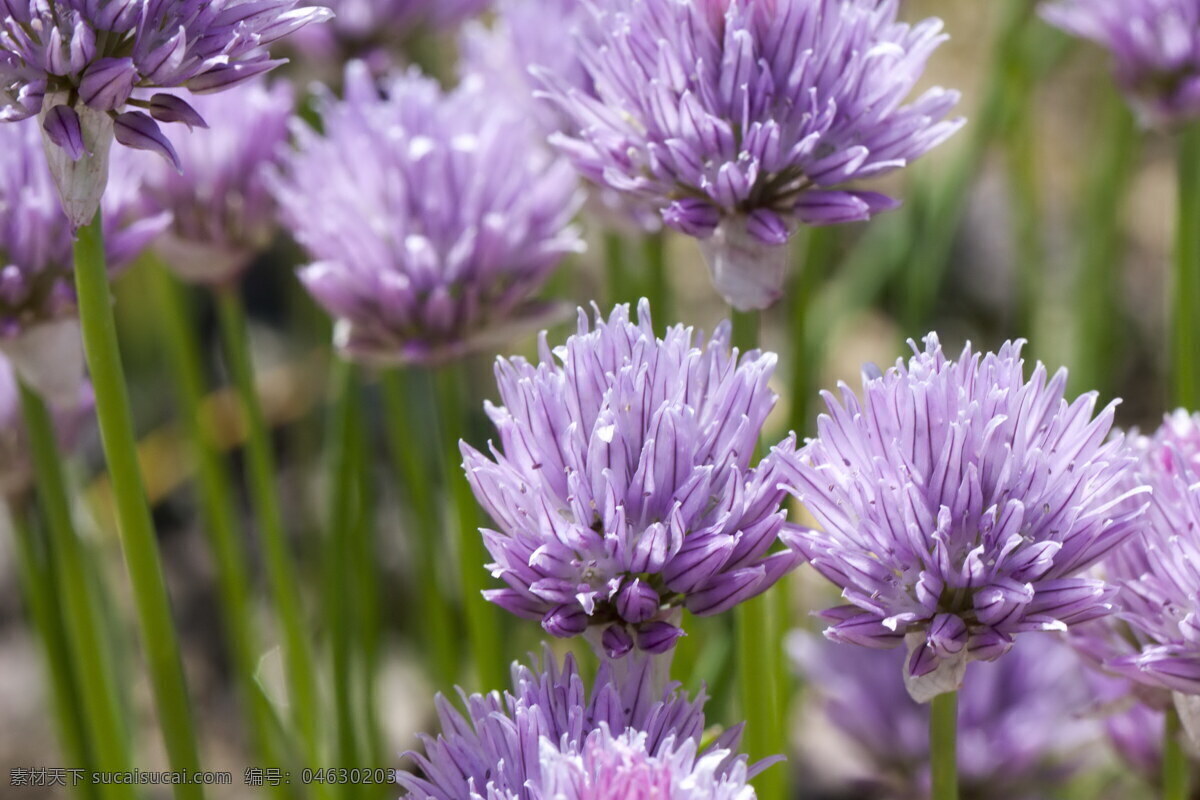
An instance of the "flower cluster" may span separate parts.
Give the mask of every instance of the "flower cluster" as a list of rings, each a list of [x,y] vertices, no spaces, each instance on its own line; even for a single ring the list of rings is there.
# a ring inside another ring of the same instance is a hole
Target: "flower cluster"
[[[967,346],[957,362],[948,359],[932,333],[908,364],[864,376],[862,401],[843,384],[840,399],[825,394],[829,413],[818,420],[819,436],[783,464],[797,495],[824,529],[800,533],[797,544],[820,573],[842,588],[847,604],[822,612],[833,625],[825,633],[836,640],[885,649],[905,641],[910,649],[904,672],[913,696],[921,700],[958,687],[968,660],[991,660],[1005,652],[1020,632],[1056,630],[1109,613],[1113,590],[1096,578],[1078,575],[1133,536],[1145,503],[1136,500],[1145,490],[1124,485],[1134,461],[1119,437],[1108,441],[1115,403],[1094,417],[1095,393],[1067,402],[1065,369],[1050,378],[1040,363],[1027,381],[1018,341],[981,357]]]
[[[437,739],[423,735],[424,754],[410,753],[418,770],[397,773],[398,783],[413,800],[521,800],[532,797],[599,800],[658,798],[665,800],[752,800],[754,792],[745,784],[750,774],[745,757],[733,754],[740,737],[740,727],[728,730],[705,749],[699,746],[705,730],[703,694],[691,700],[673,685],[655,690],[650,659],[638,660],[624,676],[617,676],[611,664],[603,664],[589,694],[570,655],[560,669],[547,649],[542,671],[514,665],[512,693],[463,696],[465,715],[441,696],[436,703],[443,733]]]
[[[331,27],[340,35],[357,41],[378,40],[401,40],[418,30],[442,30],[450,28],[483,11],[490,0],[330,0],[329,5],[336,15]]]
[[[500,529],[483,531],[494,574],[508,586],[487,592],[488,599],[523,617],[538,619],[552,636],[574,636],[598,625],[603,649],[611,656],[621,656],[633,648],[664,653],[682,633],[674,623],[674,607],[683,606],[696,615],[718,614],[767,589],[801,561],[791,548],[772,552],[778,542],[793,535],[781,505],[785,497],[779,459],[773,454],[751,467],[762,426],[777,398],[767,385],[777,362],[773,353],[730,351],[727,323],[706,343],[690,328],[675,326],[656,339],[647,302],[642,300],[636,324],[627,305],[617,307],[606,322],[598,314],[593,328],[581,308],[577,332],[553,352],[542,335],[540,364],[518,358],[498,359],[496,371],[502,405],[486,405],[501,439],[491,458],[464,444],[464,465],[476,496]]]
[[[548,96],[572,120],[571,131],[554,139],[587,178],[657,207],[667,225],[702,240],[717,289],[739,310],[766,308],[780,297],[787,256],[784,245],[799,223],[819,225],[863,220],[895,203],[884,195],[846,188],[848,182],[898,169],[929,150],[958,129],[960,121],[944,121],[959,95],[935,87],[904,106],[931,52],[942,41],[940,21],[930,19],[912,27],[896,22],[897,0],[702,0],[615,0],[591,5],[596,32],[576,39],[594,91],[548,69],[538,70]]]
[[[537,148],[530,128],[518,110],[499,108],[480,81],[469,79],[447,95],[432,80],[411,72],[388,79],[381,96],[363,64],[348,67],[344,102],[326,95],[320,102],[323,134],[299,124],[296,128],[297,149],[274,186],[284,222],[316,261],[302,270],[301,279],[319,303],[337,319],[338,346],[350,357],[383,362],[434,362],[454,357],[554,313],[556,307],[529,299],[567,253],[581,250],[581,240],[569,223],[578,205],[578,187],[569,165]]]
[[[76,316],[72,263],[72,226],[62,208],[43,153],[41,136],[35,123],[25,122],[0,127],[0,348],[12,359],[23,380],[50,399],[76,397],[84,372],[82,347]],[[128,263],[170,224],[170,213],[145,214],[140,207],[138,192],[143,166],[123,159],[104,200],[104,234],[107,262],[113,271]]]
[[[1032,798],[1047,785],[1062,785],[1072,770],[1080,766],[1077,751],[1099,739],[1099,725],[1087,716],[1093,698],[1084,679],[1084,670],[1071,649],[1054,637],[1023,638],[1003,660],[973,666],[958,700],[958,767],[964,795],[980,798]],[[898,651],[863,651],[855,647],[822,640],[798,631],[790,635],[787,649],[813,689],[815,703],[825,720],[807,714],[815,735],[827,736],[821,722],[828,720],[855,745],[871,784],[880,796],[919,797],[929,793],[929,708],[911,699],[899,674],[902,658]]]
[[[1200,539],[1200,415],[1190,416],[1181,411],[1168,418],[1153,437],[1137,437],[1131,446],[1139,453],[1139,468],[1128,477],[1129,484],[1149,487],[1152,491],[1147,517],[1134,544],[1114,552],[1104,565],[1110,579],[1119,587],[1117,597],[1122,619],[1131,627],[1136,642],[1133,653],[1112,655],[1104,660],[1105,667],[1139,682],[1175,693],[1184,720],[1194,729],[1200,709]]]
[[[171,212],[174,224],[155,246],[171,268],[186,279],[208,284],[224,283],[236,277],[270,241],[276,229],[277,208],[267,185],[267,168],[280,162],[285,152],[294,103],[291,85],[281,81],[270,87],[259,81],[221,94],[197,98],[196,109],[207,117],[237,121],[214,129],[195,129],[176,138],[176,145],[189,169],[183,174],[162,163],[148,177],[142,192],[152,207]]]
[[[1168,125],[1184,122],[1200,114],[1200,6],[1192,0],[1055,0],[1042,7],[1041,13],[1046,20],[1071,34],[1092,40],[1109,50],[1113,59],[1117,82],[1147,124]]]
[[[39,115],[49,142],[48,154],[70,218],[77,226],[89,222],[102,193],[107,170],[107,153],[113,137],[126,146],[157,151],[178,164],[172,145],[159,130],[157,122],[181,122],[203,126],[203,118],[177,94],[151,92],[173,86],[196,92],[218,91],[278,66],[263,47],[308,24],[329,18],[328,8],[297,8],[298,0],[124,0],[3,0],[0,4],[6,15],[0,26],[0,119],[13,121]]]

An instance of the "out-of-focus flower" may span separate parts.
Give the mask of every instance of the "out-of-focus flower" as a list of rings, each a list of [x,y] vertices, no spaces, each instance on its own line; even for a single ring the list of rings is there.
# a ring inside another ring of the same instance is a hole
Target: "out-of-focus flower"
[[[1055,0],[1041,6],[1041,14],[1050,23],[1073,35],[1091,40],[1110,50],[1118,84],[1145,123],[1153,125],[1171,125],[1196,117],[1200,112],[1200,6],[1192,0]]]
[[[22,412],[17,374],[10,360],[0,353],[0,498],[11,502],[20,498],[33,488],[33,473],[32,456]],[[56,398],[56,402],[50,409],[54,417],[54,426],[60,449],[64,453],[74,449],[92,420],[93,397],[91,387],[87,382],[80,382],[73,397]]]
[[[700,616],[719,613],[767,589],[802,560],[789,548],[773,552],[778,541],[789,539],[779,458],[773,453],[752,467],[761,427],[777,398],[767,385],[777,363],[774,353],[730,351],[728,323],[721,325],[707,344],[689,328],[674,326],[659,340],[654,334],[647,301],[641,301],[636,325],[627,306],[618,306],[606,322],[597,311],[594,328],[581,308],[577,333],[552,351],[543,333],[537,365],[520,358],[498,359],[496,371],[502,406],[486,404],[501,439],[491,458],[464,444],[464,465],[476,496],[499,528],[482,532],[494,562],[489,569],[508,586],[486,592],[487,599],[525,618],[538,619],[553,636],[600,632],[602,648],[614,657],[636,648],[652,652],[668,651],[682,632],[673,623],[679,605]]]
[[[84,361],[78,321],[75,315],[72,248],[73,228],[63,210],[43,154],[41,136],[35,123],[25,122],[0,126],[0,347],[9,357],[23,380],[52,402],[69,402],[77,396],[84,373]],[[170,213],[145,215],[137,201],[142,167],[123,155],[104,203],[104,236],[109,269],[116,271],[128,263],[170,224]]]
[[[739,310],[766,308],[780,297],[787,260],[786,242],[799,224],[822,225],[863,220],[896,204],[890,197],[846,187],[849,182],[901,168],[951,135],[961,122],[943,120],[959,97],[938,87],[903,105],[931,52],[943,39],[940,20],[930,19],[912,27],[896,22],[897,0],[614,0],[589,4],[597,33],[575,38],[594,87],[594,94],[547,68],[538,71],[549,97],[573,120],[572,130],[553,139],[586,178],[657,207],[667,225],[701,240],[718,291]]]
[[[1129,485],[1149,487],[1152,491],[1148,513],[1138,536],[1129,546],[1115,551],[1105,562],[1106,571],[1118,590],[1116,599],[1123,620],[1130,625],[1135,639],[1134,652],[1104,659],[1104,666],[1134,680],[1171,691],[1182,719],[1195,739],[1200,735],[1200,468],[1200,417],[1179,413],[1169,418],[1153,437],[1135,437],[1131,448],[1140,454],[1138,467],[1128,478]]]
[[[646,677],[653,668],[650,659],[638,659],[626,676],[616,677],[613,664],[603,664],[591,692],[587,692],[570,655],[560,669],[547,650],[543,671],[514,665],[512,693],[462,696],[465,714],[440,695],[436,703],[443,733],[437,739],[423,735],[424,754],[410,753],[418,770],[397,773],[398,784],[416,800],[521,800],[532,797],[599,800],[658,798],[673,800],[751,800],[745,756],[734,755],[742,726],[726,731],[704,750],[699,746],[705,727],[702,694],[692,701],[673,685],[657,691]]]
[[[920,702],[958,687],[968,660],[995,660],[1021,632],[1059,630],[1110,613],[1113,590],[1094,577],[1079,574],[1133,536],[1145,503],[1136,499],[1146,490],[1126,488],[1124,478],[1135,462],[1120,438],[1105,441],[1112,425],[1115,402],[1094,417],[1095,392],[1067,402],[1065,369],[1050,378],[1040,363],[1027,381],[1018,341],[981,357],[967,345],[957,363],[947,358],[933,333],[906,366],[902,360],[885,373],[864,374],[862,401],[844,384],[840,400],[825,393],[829,413],[818,420],[819,436],[783,465],[795,492],[823,528],[798,534],[798,545],[820,573],[842,588],[846,604],[821,613],[831,623],[827,637],[880,649],[906,642],[909,654],[903,671],[911,692]]]
[[[483,76],[506,101],[521,105],[534,118],[545,135],[577,133],[576,119],[558,106],[536,97],[543,83],[534,75],[535,71],[552,74],[560,84],[590,97],[596,97],[595,87],[581,56],[580,37],[598,43],[599,31],[586,4],[575,0],[501,0],[496,5],[496,18],[489,27],[479,22],[468,26],[462,38],[463,59],[466,71]],[[661,215],[652,204],[621,193],[603,183],[589,182],[589,203],[586,210],[606,226],[635,233],[656,232],[662,228]]]
[[[1054,637],[1022,638],[1009,656],[994,663],[980,663],[970,668],[958,701],[958,766],[963,795],[979,798],[1032,798],[1048,786],[1058,786],[1082,764],[1079,752],[1098,740],[1101,727],[1088,713],[1093,699],[1084,680],[1084,669],[1070,649]],[[911,699],[900,674],[903,658],[899,651],[866,651],[796,631],[789,639],[788,650],[807,679],[823,717],[854,744],[871,783],[869,796],[917,798],[929,794],[929,707]],[[820,720],[815,714],[805,714],[805,721]]]
[[[214,285],[234,280],[271,239],[276,229],[277,208],[267,185],[267,168],[282,161],[294,105],[293,89],[284,81],[270,86],[257,82],[193,102],[199,112],[208,118],[236,122],[210,129],[196,129],[176,137],[176,146],[189,169],[182,174],[163,163],[149,173],[143,193],[152,207],[172,212],[174,224],[155,246],[170,268],[187,280]]]
[[[576,230],[569,223],[579,204],[577,185],[569,165],[534,146],[526,119],[517,110],[498,105],[480,82],[469,79],[449,94],[415,71],[386,80],[382,97],[362,63],[347,68],[345,101],[326,96],[320,101],[323,135],[301,124],[296,126],[297,149],[274,184],[284,223],[316,261],[301,270],[301,280],[321,305],[337,319],[337,344],[347,356],[368,361],[432,363],[505,339],[516,329],[533,327],[556,314],[556,306],[529,299],[567,253],[583,249]]]
[[[203,126],[204,120],[180,96],[152,91],[172,87],[198,92],[220,91],[282,63],[271,59],[264,46],[308,24],[330,18],[326,8],[297,8],[298,0],[34,0],[2,0],[0,7],[7,13],[0,27],[0,121],[40,117],[47,142],[46,151],[69,217],[76,226],[89,223],[102,197],[108,172],[108,152],[113,138],[126,146],[159,152],[178,166],[178,157],[156,123],[169,121]]]

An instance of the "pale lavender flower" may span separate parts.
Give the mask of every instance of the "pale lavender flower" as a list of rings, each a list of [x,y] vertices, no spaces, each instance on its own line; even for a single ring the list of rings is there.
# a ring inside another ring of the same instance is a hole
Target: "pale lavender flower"
[[[1131,448],[1140,454],[1138,469],[1129,475],[1128,484],[1152,489],[1150,506],[1139,537],[1106,560],[1105,568],[1110,580],[1119,587],[1116,599],[1123,619],[1133,631],[1134,652],[1104,659],[1104,666],[1137,681],[1172,692],[1182,718],[1194,737],[1200,732],[1200,608],[1200,457],[1200,417],[1179,412],[1168,418],[1153,437],[1134,437]]]
[[[585,177],[655,206],[668,226],[701,240],[718,291],[739,310],[766,308],[780,297],[787,259],[786,242],[800,224],[821,225],[863,220],[896,204],[885,195],[849,188],[848,183],[901,168],[951,135],[961,122],[944,120],[959,95],[935,87],[904,105],[933,49],[943,40],[940,20],[930,19],[913,26],[896,22],[897,0],[612,0],[588,3],[599,34],[575,37],[595,90],[591,93],[548,69],[538,71],[548,95],[573,120],[572,131],[554,139]]]
[[[175,94],[153,92],[165,88],[180,88],[195,92],[220,91],[283,63],[269,58],[265,46],[310,23],[330,18],[325,8],[298,8],[296,0],[1,0],[6,19],[0,25],[0,121],[39,116],[47,139],[47,152],[69,216],[76,225],[88,224],[96,211],[108,171],[108,151],[114,137],[125,146],[156,151],[179,165],[173,148],[158,127],[158,122],[205,123],[190,105]]]
[[[280,81],[271,86],[257,81],[226,92],[193,100],[197,110],[207,118],[229,120],[233,123],[210,129],[195,129],[176,137],[176,147],[189,167],[183,174],[159,162],[148,176],[142,192],[151,207],[171,212],[173,225],[155,245],[169,267],[186,280],[212,285],[234,280],[270,242],[277,228],[277,208],[266,181],[268,167],[281,163],[288,140],[289,124],[294,107],[294,93],[289,83]]]
[[[438,362],[508,337],[514,330],[536,325],[556,313],[556,306],[530,299],[566,254],[583,248],[577,232],[569,223],[578,206],[577,185],[569,165],[536,147],[526,120],[517,110],[498,105],[480,82],[469,79],[449,94],[415,71],[386,80],[382,97],[362,63],[347,69],[345,101],[326,95],[319,102],[324,134],[296,125],[297,150],[274,185],[284,223],[316,261],[301,270],[301,281],[337,322],[337,344],[347,356],[377,362]]]
[[[1065,369],[1050,378],[1040,362],[1026,381],[1019,341],[981,357],[967,346],[956,363],[945,356],[935,334],[928,335],[923,352],[913,342],[914,357],[881,374],[876,369],[864,374],[862,401],[844,384],[839,399],[826,392],[827,414],[818,419],[818,436],[783,464],[796,494],[823,528],[800,534],[798,544],[817,570],[842,589],[847,604],[823,611],[829,638],[881,649],[907,643],[909,655],[903,671],[911,692],[920,701],[957,688],[968,660],[995,660],[1025,631],[1059,630],[1110,613],[1113,589],[1094,577],[1079,574],[1133,536],[1144,506],[1143,489],[1127,489],[1124,479],[1134,463],[1121,438],[1105,441],[1112,425],[1115,402],[1094,417],[1096,393],[1067,402]]]
[[[1022,638],[1007,657],[993,663],[979,663],[970,667],[958,701],[958,768],[963,795],[978,798],[1037,798],[1048,785],[1060,785],[1083,765],[1082,753],[1100,739],[1100,725],[1089,714],[1094,700],[1085,680],[1085,670],[1069,648],[1055,637]],[[929,706],[913,701],[899,672],[904,658],[899,651],[867,651],[795,631],[788,639],[788,650],[811,688],[813,704],[825,720],[810,712],[802,718],[815,726],[813,736],[826,736],[821,723],[827,721],[849,740],[871,784],[857,788],[870,796],[921,797],[929,792]]]
[[[0,353],[0,498],[12,503],[26,496],[34,488],[34,472],[29,442],[21,407],[17,372],[8,358]],[[50,407],[61,453],[68,453],[76,447],[93,419],[93,397],[90,383],[80,382],[73,396],[56,398]]]
[[[1049,22],[1071,34],[1091,40],[1108,49],[1113,60],[1116,81],[1144,122],[1153,125],[1180,124],[1200,114],[1200,5],[1193,0],[1056,0],[1041,7],[1041,14]]]
[[[63,210],[42,150],[41,134],[36,124],[30,121],[0,126],[0,348],[12,359],[23,380],[50,400],[76,398],[84,373],[84,362],[78,321],[76,316],[72,250],[73,227]],[[140,206],[138,192],[143,166],[121,155],[119,165],[104,201],[104,235],[107,262],[111,272],[123,268],[170,224],[170,213],[147,214]]]
[[[798,552],[774,547],[794,533],[786,521],[779,459],[773,453],[752,467],[763,424],[777,398],[767,385],[778,359],[770,352],[731,353],[727,322],[706,343],[690,328],[675,326],[656,339],[647,302],[641,301],[636,325],[627,306],[618,306],[606,322],[598,313],[593,327],[581,308],[577,333],[552,351],[543,333],[537,365],[518,357],[497,359],[496,373],[502,404],[485,406],[501,438],[490,458],[463,444],[464,465],[476,496],[499,528],[482,532],[494,562],[488,568],[508,586],[486,592],[487,599],[523,617],[540,620],[550,634],[565,637],[591,630],[609,656],[620,656],[634,648],[654,652],[668,651],[681,633],[675,622],[680,605],[700,616],[716,614],[766,590],[801,561]]]
[[[603,663],[592,690],[588,693],[570,655],[560,668],[547,649],[542,670],[513,665],[513,692],[466,695],[460,692],[465,714],[440,695],[436,702],[443,732],[437,738],[422,736],[424,754],[410,753],[417,769],[396,773],[406,797],[418,800],[530,800],[553,797],[568,800],[636,800],[653,797],[668,800],[750,800],[754,797],[745,780],[764,765],[748,770],[745,757],[735,753],[742,726],[728,730],[706,748],[699,747],[705,728],[703,693],[693,700],[680,693],[676,684],[656,689],[651,659],[638,659],[627,673],[618,677],[613,664]],[[633,775],[651,782],[623,795]],[[694,786],[694,794],[678,788],[685,781]]]

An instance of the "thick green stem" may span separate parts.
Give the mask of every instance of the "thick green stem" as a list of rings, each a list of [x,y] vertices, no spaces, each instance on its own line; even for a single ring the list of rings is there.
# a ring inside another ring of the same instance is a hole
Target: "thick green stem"
[[[932,800],[958,800],[957,761],[957,692],[948,692],[934,697],[930,705],[930,749],[932,792]]]
[[[221,334],[230,372],[235,385],[246,429],[246,469],[251,501],[260,530],[267,576],[282,634],[283,655],[292,714],[310,766],[320,766],[317,726],[317,701],[311,645],[306,635],[302,601],[292,554],[287,540],[275,482],[276,464],[254,377],[244,306],[235,288],[226,287],[216,293]]]
[[[1101,118],[1096,128],[1098,132],[1091,162],[1095,168],[1086,170],[1081,192],[1082,197],[1078,240],[1082,243],[1076,283],[1076,354],[1070,376],[1075,394],[1097,389],[1104,396],[1111,396],[1114,389],[1114,368],[1122,340],[1122,266],[1124,252],[1122,212],[1136,157],[1138,135],[1135,120],[1124,99],[1115,89],[1106,85]]]
[[[435,475],[428,469],[427,451],[420,427],[412,423],[424,417],[434,405],[423,406],[419,400],[430,392],[428,372],[411,368],[403,373],[393,369],[382,374],[381,382],[386,418],[385,427],[393,460],[405,486],[411,524],[409,540],[414,551],[414,579],[422,613],[417,616],[421,641],[427,645],[427,668],[436,685],[443,690],[451,688],[458,676],[459,661],[456,651],[457,631],[449,595],[443,588],[441,561],[449,552],[440,546],[444,529],[440,522]]]
[[[625,261],[627,256],[624,239],[621,235],[613,232],[606,232],[603,236],[603,248],[606,294],[609,308],[621,303],[630,302],[634,293],[630,283]]]
[[[1035,88],[1029,66],[1020,61],[1009,65],[1007,106],[1011,109],[1006,139],[1016,264],[1015,332],[1032,342],[1037,341],[1038,302],[1045,270],[1043,240],[1044,233],[1039,171],[1037,157],[1038,134],[1030,96]]]
[[[1188,800],[1189,771],[1188,760],[1181,739],[1181,726],[1178,714],[1174,707],[1169,707],[1165,715],[1163,742],[1162,783],[1163,800]]]
[[[115,499],[122,550],[130,579],[140,636],[150,674],[169,763],[173,770],[195,772],[199,766],[194,726],[188,698],[176,632],[172,620],[154,526],[139,467],[136,438],[113,315],[99,212],[91,224],[79,230],[74,249],[76,285],[86,358],[93,383],[99,426]],[[177,784],[174,795],[181,800],[196,800],[205,794],[197,784]]]
[[[236,501],[231,478],[221,456],[215,433],[205,422],[203,404],[206,391],[201,344],[197,335],[197,326],[184,288],[163,264],[155,264],[153,271],[169,368],[176,386],[176,399],[179,405],[179,418],[187,437],[196,471],[198,496],[203,524],[213,556],[223,624],[237,687],[243,701],[254,750],[266,766],[283,766],[271,735],[271,710],[255,677],[261,648],[259,636],[254,623],[255,611],[250,595],[251,581],[243,535],[236,517]]]
[[[777,604],[774,600],[776,589],[737,605],[734,618],[737,647],[738,684],[741,692],[741,717],[746,720],[745,747],[752,761],[784,753],[786,749],[786,734],[784,730],[786,699],[780,651],[783,645]],[[761,313],[732,311],[733,345],[743,353],[759,348]],[[759,800],[782,800],[788,795],[786,770],[777,767],[763,772],[755,781]]]
[[[59,602],[63,593],[62,582],[57,573],[48,547],[43,547],[31,519],[33,515],[9,506],[9,523],[13,529],[18,576],[33,627],[37,631],[44,650],[51,699],[63,756],[67,765],[92,770],[98,769],[89,735],[90,725],[84,710],[81,677],[73,666],[81,664],[72,657],[64,621],[65,614]],[[100,797],[101,787],[89,783],[82,787],[82,796],[91,799]]]
[[[653,316],[657,323],[657,327],[661,330],[673,323],[666,245],[666,236],[664,232],[646,234],[643,238],[644,268],[643,295],[648,299]]]
[[[491,561],[479,533],[481,513],[462,469],[459,442],[466,438],[466,423],[472,413],[465,396],[466,365],[461,362],[440,368],[435,376],[438,399],[437,408],[441,438],[440,448],[451,512],[457,539],[464,614],[477,684],[474,688],[486,691],[505,688],[508,683],[508,668],[501,645],[500,631],[502,623],[497,609],[481,596],[485,588],[486,564]]]
[[[1175,237],[1175,267],[1172,291],[1172,355],[1174,382],[1173,400],[1177,405],[1190,410],[1200,409],[1200,122],[1191,122],[1180,133],[1178,159],[1178,200]]]
[[[337,767],[350,769],[368,767],[360,759],[354,698],[354,649],[360,633],[361,621],[357,613],[351,571],[354,565],[355,537],[358,533],[359,498],[358,455],[361,447],[360,422],[355,393],[354,369],[348,363],[339,361],[335,367],[333,404],[330,418],[329,485],[331,492],[327,538],[327,594],[324,604],[331,641],[333,690],[337,728]],[[344,796],[351,797],[359,794],[355,787],[345,786]]]

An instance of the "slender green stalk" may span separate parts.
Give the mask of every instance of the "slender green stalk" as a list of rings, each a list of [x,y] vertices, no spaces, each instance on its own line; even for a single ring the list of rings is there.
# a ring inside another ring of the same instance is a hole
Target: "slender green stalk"
[[[1019,61],[1009,67],[1009,98],[1005,104],[1011,109],[1006,140],[1014,233],[1017,285],[1014,320],[1016,333],[1032,342],[1037,341],[1036,330],[1040,292],[1045,270],[1043,215],[1037,154],[1038,134],[1031,98],[1034,86],[1028,66]]]
[[[1174,707],[1169,707],[1165,715],[1163,740],[1162,783],[1163,800],[1184,800],[1188,798],[1189,770],[1188,761],[1181,739],[1181,726],[1178,714]]]
[[[175,771],[197,771],[199,764],[192,713],[190,709],[177,638],[170,611],[170,603],[161,566],[155,531],[139,468],[133,422],[113,316],[99,212],[91,224],[79,230],[74,249],[76,285],[86,358],[93,383],[100,432],[116,502],[118,526],[142,643],[148,665],[169,763]],[[204,797],[200,785],[182,784],[175,787],[176,798],[191,800]]]
[[[622,303],[629,302],[633,293],[630,286],[625,261],[627,256],[624,239],[619,233],[607,232],[603,235],[603,247],[606,293],[609,307]]]
[[[1088,160],[1095,168],[1086,170],[1081,192],[1080,236],[1081,250],[1076,282],[1076,348],[1070,375],[1074,393],[1096,389],[1104,396],[1111,396],[1114,389],[1114,372],[1112,365],[1122,343],[1121,268],[1124,251],[1122,230],[1123,220],[1122,210],[1133,171],[1138,141],[1136,122],[1124,99],[1105,81],[1102,116],[1096,128],[1094,155]]]
[[[458,677],[459,661],[456,651],[457,628],[448,594],[443,587],[441,562],[446,553],[439,545],[443,535],[434,476],[428,468],[428,452],[421,437],[422,430],[414,422],[423,418],[427,411],[420,403],[421,397],[430,393],[429,376],[426,371],[413,369],[402,373],[393,369],[382,374],[381,383],[386,419],[384,427],[388,437],[391,455],[405,486],[412,527],[409,539],[414,551],[414,577],[421,606],[419,634],[427,649],[427,669],[439,688],[449,689]]]
[[[367,768],[386,763],[390,756],[386,751],[382,729],[379,723],[377,695],[377,680],[380,657],[382,626],[380,607],[379,561],[377,555],[375,530],[372,454],[363,436],[361,421],[358,425],[355,472],[357,479],[358,510],[353,539],[351,585],[354,591],[360,633],[359,644],[361,655],[358,680],[359,691],[358,704],[364,738],[360,759]]]
[[[648,299],[654,317],[658,322],[658,326],[660,330],[673,323],[666,245],[666,236],[664,232],[653,233],[643,236],[644,272],[643,289],[642,294]]]
[[[784,680],[778,651],[782,649],[782,638],[774,595],[775,589],[737,605],[734,620],[738,665],[738,683],[741,694],[741,715],[746,720],[745,747],[753,760],[780,754],[786,751],[786,737],[784,731]],[[744,353],[759,347],[761,313],[732,311],[733,345]],[[783,800],[787,795],[787,772],[783,769],[775,768],[763,772],[756,780],[757,795],[762,800]]]
[[[231,478],[221,457],[214,430],[205,425],[202,410],[206,387],[201,346],[197,334],[197,326],[184,288],[161,263],[152,270],[170,371],[175,382],[180,421],[186,433],[197,474],[197,486],[203,523],[215,565],[223,626],[238,690],[242,698],[254,750],[266,766],[283,766],[271,736],[270,708],[255,678],[261,646],[254,620],[255,612],[250,595],[251,581],[243,535],[235,514],[236,503]]]
[[[792,352],[790,379],[788,428],[802,438],[808,429],[810,408],[815,399],[816,370],[821,366],[812,354],[813,345],[807,323],[814,296],[823,279],[830,271],[836,244],[834,228],[820,227],[808,229],[802,257],[797,267],[792,293],[789,340]]]
[[[490,561],[479,532],[481,513],[462,469],[459,442],[466,438],[466,424],[471,412],[465,396],[466,364],[456,363],[440,368],[434,376],[438,399],[437,408],[441,438],[440,449],[457,540],[464,613],[477,684],[475,688],[487,691],[507,687],[508,666],[503,653],[500,636],[501,622],[497,609],[480,596],[486,586],[484,565]]]
[[[1180,132],[1178,159],[1178,200],[1175,239],[1175,269],[1172,290],[1172,353],[1174,384],[1173,398],[1176,404],[1191,410],[1200,409],[1200,122],[1191,122]]]
[[[335,366],[333,403],[330,423],[329,484],[331,492],[326,559],[328,590],[323,604],[327,615],[327,627],[331,636],[333,693],[337,726],[337,766],[341,768],[360,768],[368,766],[360,760],[354,697],[354,648],[360,632],[360,620],[357,613],[352,580],[354,539],[359,530],[357,522],[359,509],[357,464],[361,443],[354,371],[350,364],[340,360]],[[352,797],[359,794],[353,786],[345,786],[343,796]]]
[[[72,658],[64,625],[64,614],[59,602],[62,591],[62,582],[57,575],[48,548],[42,547],[32,521],[32,514],[9,506],[9,520],[14,534],[18,576],[33,627],[37,631],[44,650],[51,700],[63,757],[69,766],[93,770],[99,768],[88,733],[89,723],[85,715],[78,673],[74,667],[80,663]],[[100,797],[100,787],[89,783],[80,788],[82,796],[92,799]]]
[[[933,800],[958,800],[957,759],[957,692],[948,692],[934,697],[930,705],[930,739],[932,794]]]
[[[295,568],[287,540],[275,482],[277,470],[265,419],[257,392],[248,339],[245,309],[235,287],[225,287],[216,294],[221,335],[247,430],[246,455],[250,497],[260,529],[268,579],[283,638],[283,653],[292,714],[310,766],[320,766],[317,727],[317,701],[311,645],[306,635],[302,602]]]

